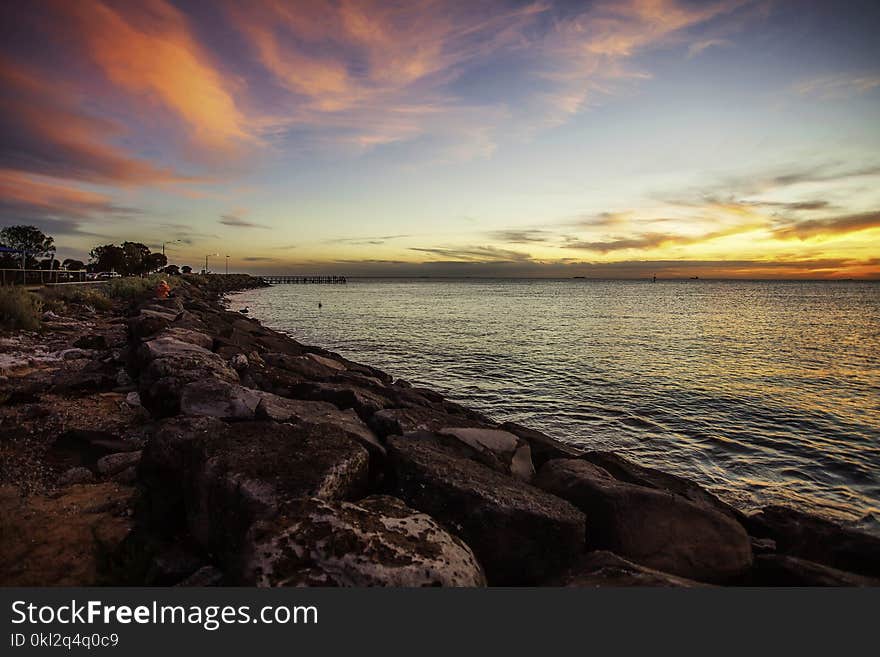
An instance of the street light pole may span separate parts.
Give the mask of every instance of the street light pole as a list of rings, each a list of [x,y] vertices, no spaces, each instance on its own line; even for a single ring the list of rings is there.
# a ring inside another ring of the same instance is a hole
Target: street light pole
[[[229,272],[228,269],[229,257],[231,256],[227,255],[226,256],[226,274],[228,277]]]
[[[205,257],[205,273],[207,276],[208,272],[208,260],[209,256],[216,256],[220,255],[217,253],[213,253],[215,254],[206,254]]]
[[[162,245],[162,254],[165,255],[165,247],[166,243],[171,243],[180,242],[183,240],[179,239],[175,239],[170,242],[163,242]]]

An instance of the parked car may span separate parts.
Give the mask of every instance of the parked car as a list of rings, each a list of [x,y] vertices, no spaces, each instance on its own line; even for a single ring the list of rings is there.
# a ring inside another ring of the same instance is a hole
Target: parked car
[[[96,276],[96,280],[108,280],[112,279],[121,278],[120,274],[116,272],[99,272]]]

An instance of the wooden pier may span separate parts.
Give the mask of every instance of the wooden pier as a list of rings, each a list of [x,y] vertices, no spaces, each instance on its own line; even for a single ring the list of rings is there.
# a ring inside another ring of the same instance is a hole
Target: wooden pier
[[[260,278],[272,285],[281,284],[347,284],[346,276],[289,276],[285,275],[279,276],[265,275]]]

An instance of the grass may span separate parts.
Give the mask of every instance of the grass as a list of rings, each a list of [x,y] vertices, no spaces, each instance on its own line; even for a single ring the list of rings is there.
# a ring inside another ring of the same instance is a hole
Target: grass
[[[26,330],[35,330],[39,328],[43,307],[41,299],[33,293],[25,289],[17,287],[1,287],[0,292],[0,326],[9,330],[21,329]]]
[[[40,292],[43,298],[46,309],[55,312],[63,312],[71,305],[86,305],[98,310],[109,310],[112,306],[112,301],[99,286],[83,285],[63,285],[44,288]]]
[[[143,299],[154,294],[159,281],[166,280],[172,288],[177,284],[174,278],[157,275],[151,275],[143,278],[129,277],[114,279],[96,285],[64,285],[47,287],[39,291],[44,300],[44,308],[60,313],[69,310],[69,306],[80,305],[86,305],[98,310],[106,311],[111,309],[115,300],[126,302]]]
[[[107,295],[112,298],[124,300],[133,300],[155,295],[156,288],[161,281],[166,281],[172,289],[178,285],[177,277],[160,274],[152,274],[141,278],[137,277],[128,277],[109,280],[105,287]]]

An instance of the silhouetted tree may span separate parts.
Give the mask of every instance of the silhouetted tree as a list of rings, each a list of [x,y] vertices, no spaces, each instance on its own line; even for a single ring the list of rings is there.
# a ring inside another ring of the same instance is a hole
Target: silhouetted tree
[[[184,274],[189,274],[192,272],[192,268],[189,266],[182,266],[180,271]]]
[[[33,254],[50,254],[53,258],[55,252],[54,239],[46,235],[35,226],[23,225],[12,225],[0,229],[0,244],[13,249],[26,252],[25,263],[26,268],[32,268],[38,263]],[[16,258],[20,267],[21,255]]]
[[[125,266],[125,255],[123,249],[116,245],[108,244],[94,247],[89,254],[91,261],[90,266],[95,271],[115,271],[122,273]]]
[[[63,261],[61,265],[63,269],[73,271],[77,270],[81,270],[85,268],[85,265],[82,261],[74,259],[68,258]]]
[[[124,242],[121,246],[124,255],[123,258],[124,261],[123,268],[120,272],[124,275],[139,275],[151,271],[150,264],[148,260],[151,253],[149,248],[145,245],[141,243],[129,242]]]
[[[161,253],[150,253],[144,260],[147,272],[154,272],[161,269],[167,265],[167,257]]]
[[[179,267],[176,265],[166,265],[162,270],[164,273],[175,276],[180,275],[181,272]]]

